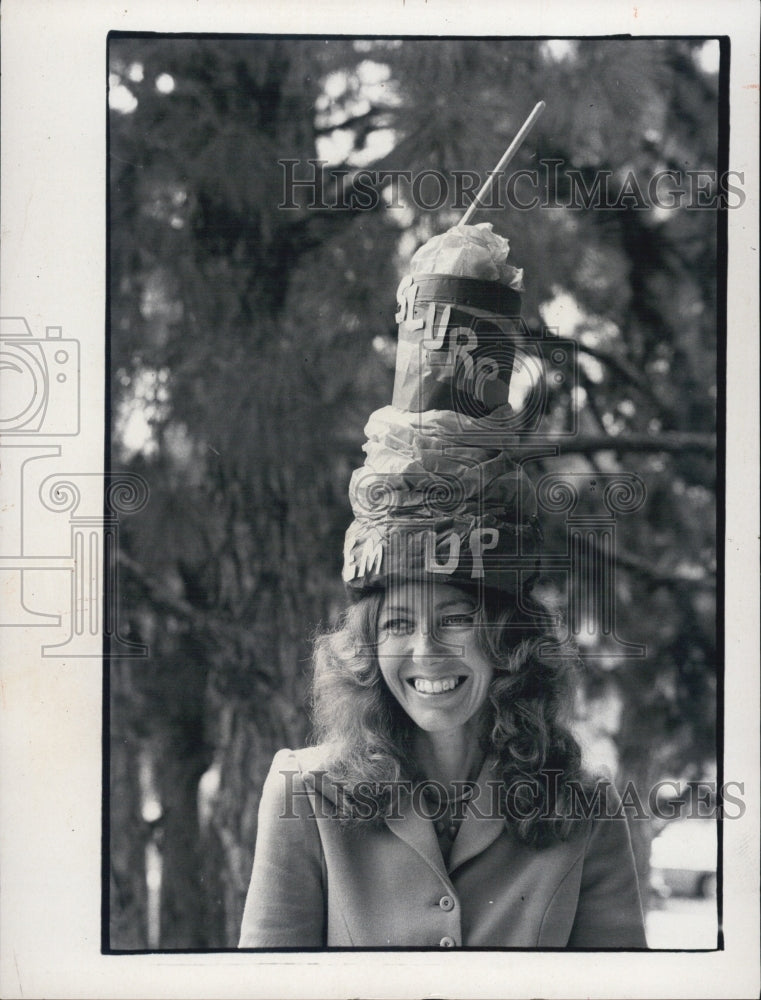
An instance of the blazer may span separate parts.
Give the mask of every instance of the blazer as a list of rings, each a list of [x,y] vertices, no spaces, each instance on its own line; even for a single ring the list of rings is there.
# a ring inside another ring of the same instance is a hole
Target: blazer
[[[432,821],[401,805],[394,815],[381,822],[348,827],[337,821],[329,783],[319,781],[321,750],[317,747],[299,751],[283,750],[276,755],[262,793],[253,870],[243,917],[239,948],[390,947],[647,948],[632,849],[626,819],[592,818],[580,821],[581,831],[571,839],[543,849],[519,843],[502,817],[488,815],[487,760],[445,865]]]

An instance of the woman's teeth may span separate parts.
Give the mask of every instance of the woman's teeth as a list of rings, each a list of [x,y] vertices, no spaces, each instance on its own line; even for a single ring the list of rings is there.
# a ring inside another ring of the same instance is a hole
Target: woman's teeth
[[[413,679],[414,688],[417,692],[428,694],[441,694],[452,690],[458,686],[464,678],[453,676],[432,681],[427,679],[418,677]]]

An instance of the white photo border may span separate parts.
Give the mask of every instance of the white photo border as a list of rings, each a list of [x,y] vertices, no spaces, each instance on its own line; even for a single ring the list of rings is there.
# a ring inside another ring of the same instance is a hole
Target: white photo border
[[[749,997],[759,992],[759,873],[758,312],[759,7],[748,0],[717,4],[706,0],[572,5],[554,0],[534,6],[485,0],[477,6],[430,0],[350,5],[349,0],[261,5],[251,0],[114,4],[108,0],[5,0],[2,30],[2,316],[25,317],[33,336],[79,343],[78,433],[47,437],[40,447],[59,448],[61,476],[85,476],[77,485],[81,504],[100,511],[104,456],[106,285],[106,60],[108,31],[504,36],[697,35],[730,37],[730,168],[745,173],[746,204],[729,214],[726,493],[724,775],[745,783],[746,816],[724,826],[724,950],[704,953],[359,952],[282,954],[220,953],[109,955],[101,953],[102,670],[100,634],[92,634],[83,653],[53,659],[40,653],[39,627],[1,628],[3,726],[0,732],[0,845],[2,866],[0,992],[3,997],[115,998],[362,997]],[[37,590],[49,589],[49,605],[67,613],[61,589],[42,578]],[[0,503],[13,503],[19,486],[7,480],[0,485]],[[23,605],[23,594],[0,595]]]

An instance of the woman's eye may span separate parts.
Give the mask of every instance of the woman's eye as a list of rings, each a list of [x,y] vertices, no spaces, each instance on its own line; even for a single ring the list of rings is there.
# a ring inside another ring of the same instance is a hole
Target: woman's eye
[[[396,635],[403,635],[410,634],[412,630],[412,624],[408,619],[398,618],[385,620],[381,626],[383,631]]]
[[[473,625],[475,621],[475,612],[471,612],[469,613],[465,613],[453,615],[449,615],[442,619],[442,625],[450,627],[465,627]]]

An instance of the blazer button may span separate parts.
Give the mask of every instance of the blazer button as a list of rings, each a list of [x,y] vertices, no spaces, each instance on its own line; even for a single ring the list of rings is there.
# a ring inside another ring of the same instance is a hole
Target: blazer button
[[[445,948],[450,948],[455,947],[455,942],[453,938],[449,936],[446,936],[441,939],[440,943],[440,947]]]
[[[449,911],[453,909],[455,904],[453,899],[450,895],[445,895],[440,898],[439,904],[440,908],[445,911]]]

